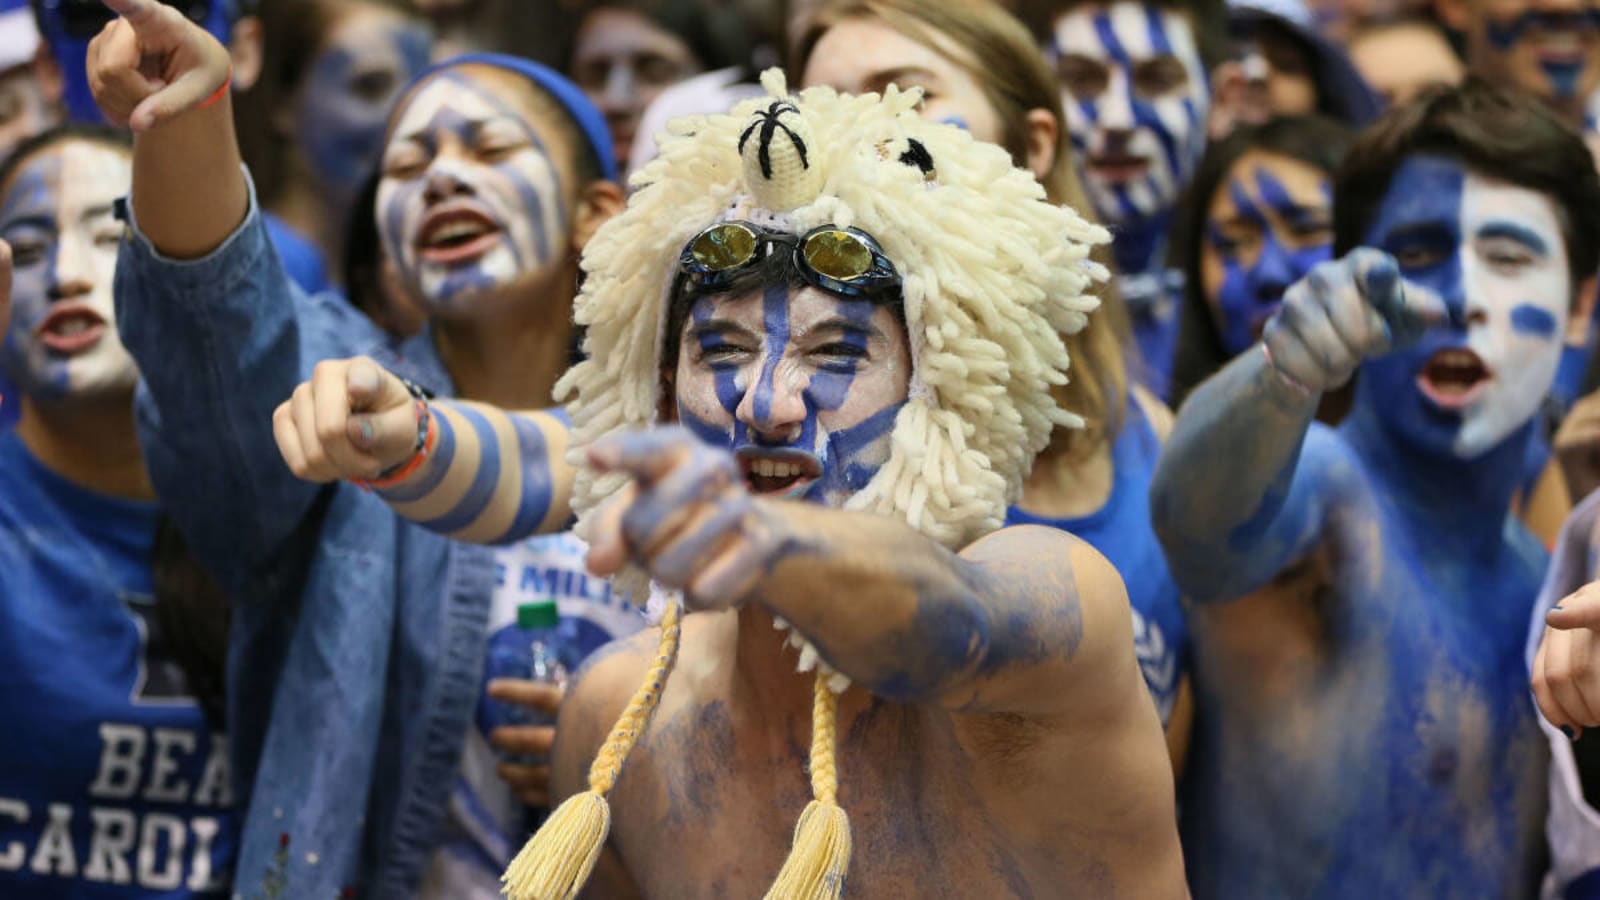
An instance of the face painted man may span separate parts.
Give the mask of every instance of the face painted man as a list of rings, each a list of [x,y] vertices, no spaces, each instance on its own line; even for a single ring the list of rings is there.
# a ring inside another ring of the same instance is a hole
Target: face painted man
[[[1036,180],[997,147],[917,116],[915,94],[842,96],[818,87],[791,98],[774,72],[763,97],[673,138],[643,174],[649,182],[589,246],[577,318],[587,326],[586,359],[566,376],[574,448],[588,460],[573,494],[594,571],[657,582],[661,635],[627,641],[588,669],[565,702],[554,763],[558,791],[571,795],[507,873],[512,897],[571,896],[598,860],[593,891],[602,896],[680,897],[719,884],[730,895],[836,899],[846,887],[875,897],[1059,892],[1064,884],[1132,896],[1183,895],[1159,721],[1137,671],[1126,601],[1103,560],[1056,528],[996,529],[1033,456],[1063,417],[1047,387],[1066,362],[1060,336],[1085,325],[1088,244],[1105,234],[1039,196]],[[455,504],[451,514],[532,523],[519,470],[486,469],[471,450],[411,452],[416,427],[392,386],[380,405],[353,404],[347,381],[368,362],[300,389],[399,441],[374,463],[415,463],[401,483],[383,488],[400,509]],[[300,428],[279,442],[292,469],[315,479],[350,475],[340,433]],[[711,850],[686,856],[658,838],[664,829],[693,827]],[[469,502],[441,486],[490,479],[495,490]],[[774,647],[773,627],[788,628],[799,657]],[[458,409],[431,402],[429,423],[454,422]],[[548,466],[547,455],[524,450],[523,472]],[[615,828],[595,827],[608,802],[616,808]],[[1001,773],[1028,770],[1027,787]],[[790,815],[802,817],[792,852]],[[928,823],[909,838],[904,821]],[[693,806],[668,799],[696,791]],[[1053,765],[1066,752],[1082,766]]]
[[[1061,82],[1069,136],[1081,169],[1082,181],[1100,219],[1111,226],[1116,237],[1113,248],[1121,279],[1118,285],[1132,312],[1147,385],[1165,398],[1177,327],[1176,298],[1181,288],[1181,274],[1168,270],[1165,251],[1172,213],[1204,149],[1210,101],[1209,68],[1218,61],[1212,57],[1213,33],[1223,20],[1220,5],[1146,2],[1119,0],[1108,4],[1084,3],[1057,9],[1045,30],[1046,52],[1054,62]]]
[[[1541,865],[1545,748],[1538,732],[1521,662],[1531,605],[1548,558],[1538,543],[1509,513],[1539,409],[1556,373],[1565,332],[1583,317],[1600,248],[1600,184],[1581,140],[1546,110],[1513,93],[1472,82],[1392,112],[1355,143],[1334,186],[1336,256],[1290,288],[1259,344],[1190,395],[1166,449],[1151,498],[1156,527],[1191,606],[1201,722],[1186,774],[1183,829],[1191,885],[1197,898],[1391,896],[1519,895]],[[1336,431],[1311,422],[1322,393],[1344,384],[1359,369],[1354,407]]]

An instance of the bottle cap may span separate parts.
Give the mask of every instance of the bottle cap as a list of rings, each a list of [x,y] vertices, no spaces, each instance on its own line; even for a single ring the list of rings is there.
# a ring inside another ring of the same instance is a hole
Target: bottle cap
[[[559,612],[554,598],[541,601],[521,604],[518,608],[517,621],[518,627],[522,629],[548,629],[555,628],[559,623]]]

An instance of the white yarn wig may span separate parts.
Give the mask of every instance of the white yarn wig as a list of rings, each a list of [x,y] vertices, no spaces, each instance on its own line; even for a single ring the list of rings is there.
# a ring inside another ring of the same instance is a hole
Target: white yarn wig
[[[769,71],[762,79],[769,96],[745,102],[730,114],[672,122],[658,158],[633,177],[640,187],[622,213],[602,226],[585,249],[586,281],[575,308],[587,355],[556,386],[572,420],[571,459],[579,471],[573,502],[585,537],[597,507],[627,483],[625,475],[596,476],[583,465],[586,448],[613,431],[655,425],[661,404],[663,350],[680,335],[665,334],[682,250],[709,225],[734,218],[800,236],[821,225],[858,228],[874,237],[899,274],[912,363],[909,396],[893,423],[888,461],[845,506],[895,516],[953,550],[998,527],[1054,427],[1083,424],[1057,405],[1050,387],[1065,383],[1069,360],[1062,336],[1082,328],[1097,302],[1085,292],[1107,273],[1088,259],[1090,246],[1109,237],[1069,208],[1053,206],[1032,174],[1014,167],[1007,153],[954,127],[924,122],[915,110],[920,94],[889,88],[885,95],[844,96],[817,87],[790,98],[781,75]],[[608,795],[656,706],[676,658],[682,611],[678,602],[666,602],[656,658],[589,769],[589,789],[566,800],[513,862],[504,881],[514,900],[551,900],[576,896],[595,864],[610,826]],[[849,819],[837,799],[836,696],[849,682],[820,664],[814,649],[793,633],[803,671],[815,667],[810,774],[814,798],[800,816],[791,853],[767,895],[770,900],[835,900],[842,892],[851,850]],[[637,571],[621,587],[644,597]]]
[[[1069,208],[1051,205],[1033,174],[1015,167],[1003,148],[975,140],[960,128],[923,121],[915,110],[921,92],[890,89],[883,95],[844,96],[821,86],[788,98],[782,74],[772,69],[761,80],[771,97],[745,101],[730,114],[671,122],[658,158],[632,177],[637,189],[624,212],[604,224],[584,250],[586,279],[575,305],[576,322],[586,327],[585,356],[556,386],[572,420],[571,460],[581,469],[572,500],[584,535],[593,510],[627,482],[622,474],[597,478],[582,466],[586,449],[608,432],[657,424],[664,343],[680,336],[663,334],[681,251],[696,234],[720,220],[742,219],[800,234],[825,223],[861,229],[876,238],[902,277],[903,310],[912,354],[911,392],[893,427],[889,459],[846,507],[893,515],[953,550],[1000,526],[1034,460],[1056,426],[1081,427],[1082,420],[1057,406],[1049,387],[1066,382],[1069,360],[1061,335],[1080,331],[1099,302],[1086,291],[1108,273],[1088,258],[1090,247],[1110,237]],[[780,114],[785,127],[768,145],[771,177],[763,178],[754,138],[740,151],[742,134],[780,99],[796,112]]]

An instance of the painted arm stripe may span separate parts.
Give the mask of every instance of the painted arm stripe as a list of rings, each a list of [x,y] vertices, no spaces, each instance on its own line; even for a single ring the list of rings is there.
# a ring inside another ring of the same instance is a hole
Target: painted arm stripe
[[[453,410],[471,426],[476,435],[480,448],[479,466],[466,493],[451,511],[433,519],[421,521],[422,525],[434,531],[449,534],[465,529],[478,519],[492,499],[499,481],[501,463],[498,437],[493,426],[484,414],[472,408],[463,406]]]
[[[507,529],[496,539],[496,543],[514,541],[533,534],[540,527],[548,513],[552,497],[552,481],[546,440],[543,431],[534,419],[518,415],[510,416],[518,441],[520,458],[523,462],[520,497],[515,517]]]
[[[436,490],[447,476],[455,460],[456,448],[454,428],[449,417],[436,407],[433,416],[433,427],[439,429],[434,450],[419,478],[412,482],[376,492],[390,504],[419,502]]]

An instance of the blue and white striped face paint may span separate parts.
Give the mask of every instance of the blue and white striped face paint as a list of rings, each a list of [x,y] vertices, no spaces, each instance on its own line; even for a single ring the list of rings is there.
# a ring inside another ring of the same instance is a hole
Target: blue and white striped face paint
[[[1287,288],[1307,274],[1316,264],[1331,258],[1332,228],[1331,192],[1327,173],[1296,159],[1252,150],[1236,159],[1208,205],[1200,262],[1201,280],[1224,350],[1232,356],[1244,351],[1258,339],[1267,320],[1277,309]]]
[[[1374,380],[1375,395],[1386,398],[1377,413],[1415,441],[1464,459],[1475,458],[1500,443],[1534,416],[1555,378],[1574,291],[1556,205],[1546,195],[1468,171],[1457,161],[1435,156],[1417,156],[1406,161],[1396,172],[1365,241],[1396,256],[1408,290],[1430,290],[1438,294],[1453,311],[1456,325],[1432,330],[1414,347],[1365,364],[1360,378]]]
[[[752,491],[839,506],[868,483],[889,456],[889,441],[896,415],[908,396],[911,356],[904,327],[890,308],[861,300],[848,300],[815,288],[778,285],[740,295],[710,295],[695,300],[682,332],[674,384],[677,419],[709,444],[734,451]]]
[[[1104,6],[1088,5],[1077,7],[1055,19],[1054,46],[1049,49],[1061,82],[1068,129],[1086,190],[1100,218],[1112,224],[1126,224],[1156,217],[1174,207],[1197,164],[1206,140],[1204,124],[1209,111],[1208,77],[1199,55],[1191,25],[1183,13],[1132,0],[1121,0]]]
[[[115,327],[112,284],[123,227],[113,216],[112,203],[130,189],[132,160],[127,150],[85,140],[66,140],[38,152],[15,173],[0,197],[0,235],[12,245],[14,258],[12,318],[0,354],[7,375],[31,400],[44,401],[132,392],[138,377],[134,361],[120,342]]]
[[[401,111],[386,150],[377,200],[378,228],[385,249],[408,286],[431,315],[472,318],[519,296],[519,289],[561,262],[569,243],[569,220],[561,172],[543,137],[508,82],[490,82],[460,68],[441,72],[416,91]]]

